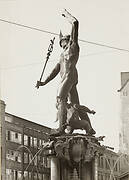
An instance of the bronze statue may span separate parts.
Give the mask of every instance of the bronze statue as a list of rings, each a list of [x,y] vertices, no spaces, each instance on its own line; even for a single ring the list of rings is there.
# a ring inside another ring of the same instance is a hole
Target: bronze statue
[[[77,86],[78,80],[78,75],[77,71],[76,66],[79,56],[78,34],[78,28],[79,24],[78,20],[74,17],[66,10],[62,13],[63,18],[64,17],[70,22],[72,26],[72,30],[70,35],[63,36],[61,32],[60,33],[60,39],[59,43],[62,48],[63,48],[63,52],[61,54],[59,64],[58,62],[56,66],[51,73],[44,82],[38,81],[37,82],[37,88],[39,88],[39,86],[43,86],[56,77],[59,72],[60,72],[61,80],[58,90],[57,97],[57,101],[56,106],[58,111],[57,114],[57,119],[59,122],[59,131],[54,135],[61,135],[65,133],[65,129],[67,129],[68,133],[72,133],[74,129],[85,129],[87,134],[92,135],[96,133],[92,127],[87,113],[95,114],[95,111],[90,111],[87,107],[83,106],[80,105],[79,98],[76,86]],[[71,102],[68,105],[67,101]]]
[[[74,104],[79,104],[79,99],[77,90],[76,86],[78,82],[78,75],[77,71],[76,66],[79,56],[78,34],[78,28],[79,24],[78,20],[74,17],[66,10],[63,11],[62,16],[66,18],[71,24],[72,26],[72,30],[70,35],[65,36],[64,37],[60,31],[60,45],[63,49],[63,52],[61,53],[60,60],[59,62],[48,77],[44,82],[37,81],[37,87],[46,85],[48,82],[55,78],[58,73],[60,72],[61,77],[61,81],[58,89],[57,102],[58,109],[59,123],[59,132],[62,133],[64,132],[64,124],[66,123],[67,113],[66,105],[67,99],[68,98],[71,103]]]

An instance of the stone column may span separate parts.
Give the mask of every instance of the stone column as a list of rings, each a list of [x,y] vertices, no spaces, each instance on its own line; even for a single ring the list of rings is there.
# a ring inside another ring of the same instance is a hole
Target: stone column
[[[60,180],[60,168],[59,159],[58,159],[55,157],[51,157],[51,180]]]
[[[6,135],[5,120],[5,105],[4,101],[0,100],[0,167],[1,165],[0,170],[0,180],[1,180],[1,176],[3,180],[6,179]]]
[[[92,175],[93,173],[93,178],[91,179],[96,180],[98,180],[98,156],[96,154],[92,163],[92,173],[93,171]]]
[[[92,171],[91,162],[89,162],[85,163],[82,167],[82,174],[81,177],[82,175],[82,180],[91,180],[92,176]]]

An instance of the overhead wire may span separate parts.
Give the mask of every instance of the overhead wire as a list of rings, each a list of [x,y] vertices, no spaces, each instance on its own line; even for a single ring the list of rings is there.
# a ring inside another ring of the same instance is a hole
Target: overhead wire
[[[42,61],[37,61],[39,62],[35,62],[27,64],[13,66],[5,67],[0,67],[1,70],[17,69],[18,68],[25,68],[29,66],[33,66],[42,64],[44,62]],[[114,53],[114,51],[100,51],[102,52],[94,53],[90,53],[85,55],[81,55],[80,57],[81,59],[86,57],[89,56],[95,56],[101,54],[110,53]],[[50,63],[51,62],[55,62],[56,60],[55,59],[51,61],[48,62]]]
[[[59,34],[54,32],[44,30],[34,27],[18,23],[10,21],[3,19],[0,18],[0,21],[6,23],[22,27],[27,28],[33,30],[34,30],[45,33],[54,35],[59,36]],[[79,41],[90,44],[103,47],[109,48],[121,51],[129,52],[129,50],[128,49],[120,48],[112,46],[111,46],[104,44],[99,43],[90,41],[79,39]]]
[[[55,35],[59,35],[56,33],[44,30],[34,27],[22,24],[13,22],[11,21],[5,20],[0,18],[0,21],[6,23],[14,25],[19,26],[33,30],[35,30],[41,32],[50,34]]]

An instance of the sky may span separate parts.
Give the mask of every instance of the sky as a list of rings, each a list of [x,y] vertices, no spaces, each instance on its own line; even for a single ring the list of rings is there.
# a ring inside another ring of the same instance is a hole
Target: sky
[[[6,23],[0,21],[0,85],[1,89],[0,93],[1,99],[5,101],[6,105],[6,112],[10,113],[15,115],[52,128],[58,128],[58,123],[54,122],[56,119],[56,106],[55,108],[57,90],[60,80],[59,76],[45,86],[38,89],[35,89],[36,81],[39,80],[46,57],[48,47],[51,39],[53,39],[54,35],[33,30]],[[82,0],[78,1],[72,0],[61,0],[46,1],[42,0],[0,0],[0,19],[22,24],[58,34],[61,29],[64,34],[69,34],[71,29],[70,25],[61,15],[62,10],[65,8],[79,20],[79,39],[125,49],[129,49],[129,27],[128,23],[129,15],[129,0],[120,0]],[[79,41],[80,51],[79,60],[77,66],[79,76],[78,91],[81,104],[95,110],[96,114],[90,116],[92,124],[97,133],[96,136],[106,136],[104,143],[105,145],[113,147],[118,151],[119,140],[120,104],[120,95],[117,91],[121,86],[120,72],[129,72],[129,52],[117,50]],[[48,76],[58,61],[60,56],[61,50],[59,46],[59,40],[58,36],[55,36],[54,48],[49,60],[42,81]]]

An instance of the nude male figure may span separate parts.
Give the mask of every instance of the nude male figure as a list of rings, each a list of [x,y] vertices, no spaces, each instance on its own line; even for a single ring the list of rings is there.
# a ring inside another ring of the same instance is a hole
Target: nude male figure
[[[64,11],[62,14],[63,17],[67,19],[72,26],[71,34],[69,35],[63,36],[61,32],[60,35],[60,45],[63,49],[63,52],[61,53],[60,60],[59,62],[45,81],[43,82],[38,81],[37,83],[37,87],[46,85],[48,82],[55,78],[58,73],[60,72],[61,80],[58,90],[57,97],[57,101],[59,120],[59,131],[62,133],[64,130],[64,126],[62,126],[66,123],[67,113],[66,106],[67,98],[69,98],[69,101],[73,104],[79,104],[79,100],[78,93],[76,87],[76,86],[78,82],[78,75],[77,71],[76,66],[79,56],[78,34],[78,28],[79,24],[78,20],[74,17],[66,10],[64,10]]]

